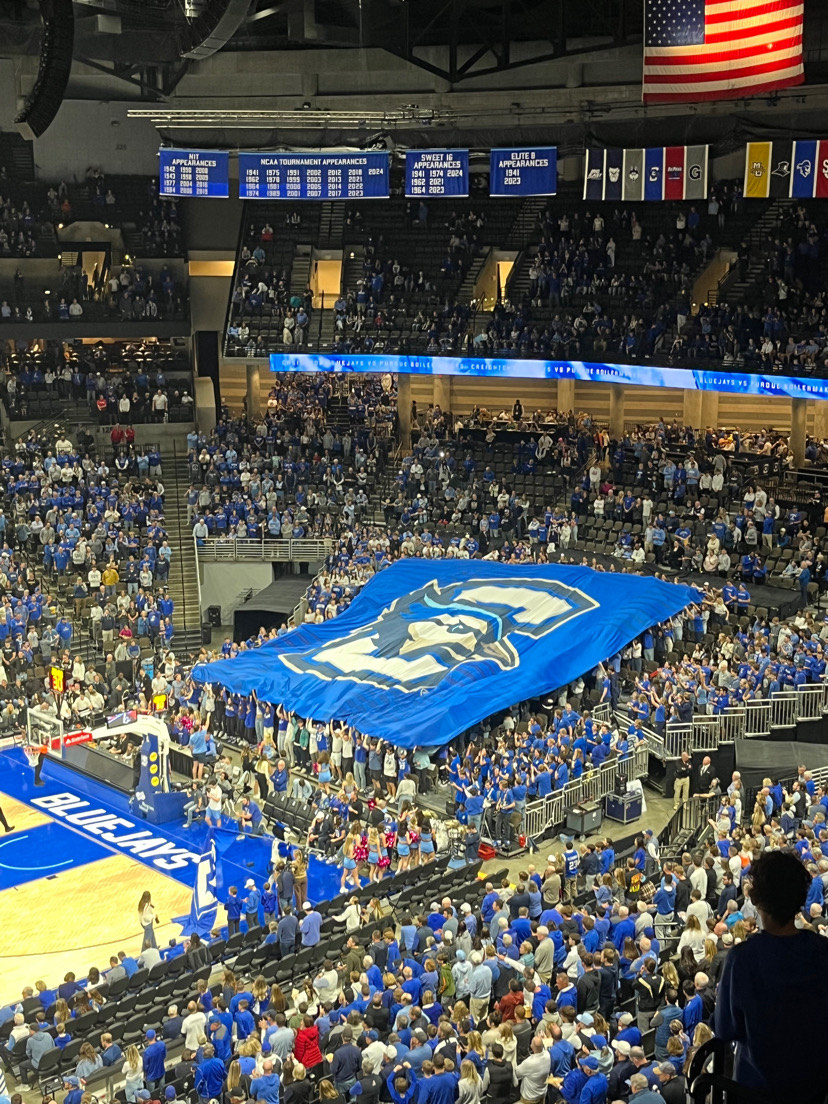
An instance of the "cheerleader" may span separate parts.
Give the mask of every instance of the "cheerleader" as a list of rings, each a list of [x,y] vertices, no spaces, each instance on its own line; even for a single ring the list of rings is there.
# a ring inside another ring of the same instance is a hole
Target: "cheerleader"
[[[368,858],[368,845],[366,836],[357,828],[354,845],[354,851],[353,856],[357,864],[357,876],[359,876],[359,868],[367,862]]]
[[[410,816],[408,833],[410,852],[410,860],[409,867],[416,868],[420,863],[420,813],[416,811]]]
[[[410,867],[411,859],[411,852],[408,829],[408,823],[409,817],[406,807],[408,803],[404,801],[399,817],[396,836],[396,848],[398,860],[397,872],[407,871]]]
[[[420,832],[419,848],[421,863],[425,864],[434,860],[434,839],[430,822],[427,818],[422,821]]]
[[[372,827],[368,830],[367,842],[368,850],[369,878],[369,882],[372,883],[379,881],[380,874],[378,869],[381,849],[379,834],[376,828]]]
[[[343,866],[340,885],[340,893],[344,894],[346,892],[348,880],[350,879],[353,887],[358,889],[360,886],[359,878],[356,872],[356,861],[354,857],[355,844],[353,835],[348,835],[343,844]]]
[[[325,794],[329,794],[332,777],[329,759],[329,754],[326,750],[319,753],[318,762],[318,772],[317,779],[320,787]]]
[[[378,874],[377,881],[379,881],[384,877],[385,871],[390,867],[390,857],[389,852],[394,849],[396,834],[393,830],[386,829],[385,833],[378,833],[380,844],[380,855],[378,864]]]

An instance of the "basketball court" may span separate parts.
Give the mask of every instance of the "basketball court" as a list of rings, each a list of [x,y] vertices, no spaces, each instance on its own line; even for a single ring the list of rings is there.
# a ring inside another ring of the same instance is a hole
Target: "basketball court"
[[[110,955],[122,950],[137,957],[143,938],[136,907],[143,892],[149,891],[161,921],[155,932],[159,948],[185,935],[198,862],[208,833],[203,821],[185,829],[182,819],[155,825],[135,814],[126,796],[103,782],[81,774],[50,755],[44,759],[41,786],[35,786],[34,771],[22,747],[0,751],[0,804],[13,831],[0,836],[0,913],[6,921],[0,927],[0,1006],[19,999],[21,989],[42,978],[51,988],[71,969],[80,979],[91,967],[106,968]],[[223,903],[232,884],[243,898],[245,881],[252,876],[260,889],[268,875],[271,839],[237,838],[236,824],[225,819],[226,827],[215,833],[219,855],[217,897]],[[311,855],[309,862],[309,894],[315,902],[338,894],[340,871]],[[216,923],[226,925],[226,914],[220,904]]]

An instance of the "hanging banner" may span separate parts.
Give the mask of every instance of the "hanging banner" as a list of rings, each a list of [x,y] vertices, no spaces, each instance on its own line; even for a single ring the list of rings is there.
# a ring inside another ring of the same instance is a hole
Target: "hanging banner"
[[[492,149],[490,155],[490,195],[494,197],[513,196],[555,195],[557,188],[557,147],[548,147],[537,149]]]
[[[469,193],[469,150],[408,150],[405,156],[405,193],[407,197],[417,198],[440,197],[467,197]]]
[[[688,146],[649,147],[645,149],[624,149],[613,147],[585,150],[584,200],[626,201],[701,200],[707,197],[708,164],[708,145]]]
[[[768,142],[749,142],[746,149],[745,173],[743,190],[745,198],[768,198],[770,191],[770,167],[772,143]]]

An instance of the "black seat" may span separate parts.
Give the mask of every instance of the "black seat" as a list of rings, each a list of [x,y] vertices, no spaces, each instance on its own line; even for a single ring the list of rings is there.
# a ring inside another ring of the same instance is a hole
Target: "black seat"
[[[209,952],[213,963],[217,963],[222,959],[227,947],[227,940],[219,939],[209,945]]]
[[[150,972],[145,968],[141,968],[129,978],[128,986],[131,991],[137,991],[144,987],[148,980]]]
[[[126,992],[129,986],[129,977],[122,977],[110,983],[107,989],[107,997],[110,1001],[116,999]]]
[[[59,1073],[61,1058],[61,1050],[58,1046],[42,1055],[37,1072],[38,1084],[45,1097],[47,1091],[52,1089],[52,1082],[56,1082],[54,1088],[60,1088],[61,1080]]]

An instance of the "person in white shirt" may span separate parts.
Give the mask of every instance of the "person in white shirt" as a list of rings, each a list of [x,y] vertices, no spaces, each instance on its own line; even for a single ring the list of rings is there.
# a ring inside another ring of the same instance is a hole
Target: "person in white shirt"
[[[706,930],[707,921],[713,913],[711,907],[708,903],[702,896],[699,890],[694,889],[691,893],[691,901],[687,908],[687,917],[694,916],[699,921],[702,931]]]
[[[188,1003],[188,1015],[182,1020],[182,1032],[185,1038],[185,1049],[194,1052],[198,1050],[200,1037],[205,1034],[206,1022],[206,1017],[204,1013],[199,1011],[195,1000]]]

